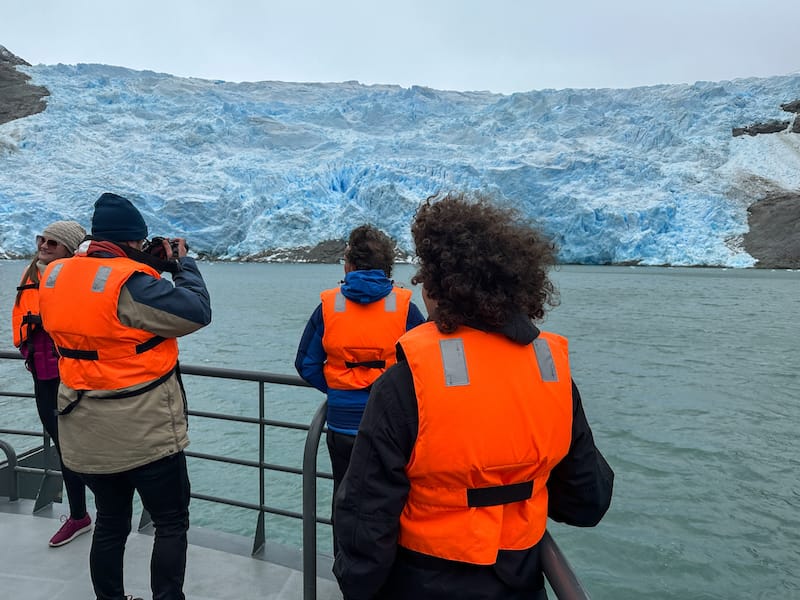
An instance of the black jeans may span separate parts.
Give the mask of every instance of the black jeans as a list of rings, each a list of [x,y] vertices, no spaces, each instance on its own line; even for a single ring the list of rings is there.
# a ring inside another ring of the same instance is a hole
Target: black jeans
[[[333,490],[331,508],[331,519],[333,519],[335,496],[348,467],[356,436],[336,432],[328,430],[326,440],[332,467],[333,485]],[[338,549],[335,532],[335,524],[333,524],[333,551],[335,556]]]
[[[126,541],[131,528],[133,492],[138,492],[144,507],[152,517],[155,533],[150,568],[153,600],[184,600],[183,586],[185,574],[189,515],[190,486],[184,452],[175,454],[129,471],[116,474],[81,474],[83,479],[94,494],[97,516],[89,559],[92,582],[98,600],[124,600],[123,561]]]
[[[462,600],[548,600],[537,554],[533,563],[518,563],[523,572],[515,574],[523,580],[530,579],[530,584],[526,587],[512,587],[500,578],[495,565],[478,565],[441,559],[406,550],[401,547],[398,551],[387,580],[375,598],[382,600],[403,600],[407,599],[448,600],[455,598]],[[531,573],[524,572],[532,569]]]
[[[39,380],[34,376],[34,389],[38,414],[45,430],[50,437],[59,455],[60,467],[70,509],[70,517],[77,520],[85,517],[87,513],[86,498],[86,487],[79,475],[64,465],[61,457],[57,423],[57,398],[60,379]]]

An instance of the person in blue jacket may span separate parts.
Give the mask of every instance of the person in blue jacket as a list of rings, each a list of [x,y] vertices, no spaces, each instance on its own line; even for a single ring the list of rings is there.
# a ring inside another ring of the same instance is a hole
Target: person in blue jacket
[[[321,302],[311,316],[301,337],[295,361],[296,372],[307,382],[327,395],[327,443],[332,467],[334,495],[345,474],[372,383],[395,362],[395,343],[402,334],[425,321],[425,317],[411,299],[411,291],[398,286],[391,280],[394,258],[395,243],[384,233],[371,225],[361,225],[350,233],[344,256],[345,277],[338,287],[321,292]]]

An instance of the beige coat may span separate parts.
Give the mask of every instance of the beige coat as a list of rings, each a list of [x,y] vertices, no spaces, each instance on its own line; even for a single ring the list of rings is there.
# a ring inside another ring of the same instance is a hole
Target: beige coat
[[[70,413],[59,417],[59,437],[63,461],[66,466],[79,473],[118,473],[138,467],[183,450],[189,443],[183,398],[177,378],[174,374],[171,378],[153,390],[139,396],[121,399],[101,399],[102,392],[87,392]],[[78,393],[63,384],[59,388],[58,406],[62,409],[75,399]]]

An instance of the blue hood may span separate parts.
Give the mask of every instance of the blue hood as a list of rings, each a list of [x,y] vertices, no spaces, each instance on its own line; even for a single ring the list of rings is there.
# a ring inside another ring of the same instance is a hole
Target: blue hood
[[[386,277],[384,271],[380,269],[372,269],[370,270],[363,270],[351,271],[345,275],[344,283],[340,287],[341,291],[346,298],[352,301],[364,304],[372,303],[388,295],[392,289],[392,280]]]

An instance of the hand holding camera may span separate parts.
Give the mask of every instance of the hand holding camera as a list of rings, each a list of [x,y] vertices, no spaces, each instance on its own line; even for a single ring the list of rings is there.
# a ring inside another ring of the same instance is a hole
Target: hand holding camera
[[[161,260],[176,260],[186,256],[189,247],[184,238],[167,238],[156,236],[144,243],[143,252],[152,255]]]

